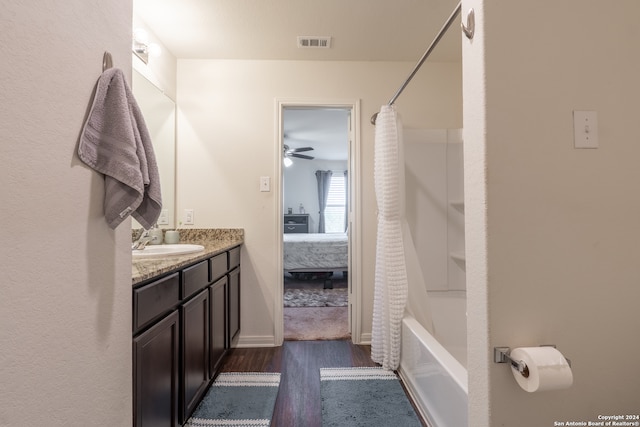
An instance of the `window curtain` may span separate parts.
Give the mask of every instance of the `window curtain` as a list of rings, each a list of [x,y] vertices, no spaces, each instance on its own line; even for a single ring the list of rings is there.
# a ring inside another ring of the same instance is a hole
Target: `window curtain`
[[[319,214],[319,218],[318,233],[325,233],[325,212],[332,174],[332,171],[328,170],[327,171],[317,170],[315,174],[317,179],[318,195]]]
[[[348,229],[349,217],[349,191],[348,172],[346,169],[344,172],[345,198],[345,210],[344,223],[344,227],[345,233]]]

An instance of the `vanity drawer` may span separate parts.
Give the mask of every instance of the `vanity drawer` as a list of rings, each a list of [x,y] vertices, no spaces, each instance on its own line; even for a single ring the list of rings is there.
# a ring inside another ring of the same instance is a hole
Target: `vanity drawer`
[[[225,275],[228,269],[227,260],[227,251],[211,258],[210,261],[210,283]]]
[[[209,267],[207,259],[183,270],[183,274],[181,290],[181,298],[184,299],[194,294],[208,285],[209,281]]]
[[[228,270],[230,270],[240,265],[240,247],[232,248],[229,252],[229,265]]]
[[[164,314],[176,307],[180,300],[179,293],[179,273],[175,273],[170,275],[133,291],[133,304],[134,308],[133,317],[133,326],[134,334],[139,330]]]

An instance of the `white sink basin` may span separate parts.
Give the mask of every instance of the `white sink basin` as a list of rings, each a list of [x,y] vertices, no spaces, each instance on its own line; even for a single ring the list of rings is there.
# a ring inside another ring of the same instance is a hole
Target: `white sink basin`
[[[183,255],[198,252],[204,250],[204,246],[195,244],[165,244],[161,245],[148,245],[142,250],[132,250],[132,255],[134,259],[147,258],[155,258],[172,256]]]

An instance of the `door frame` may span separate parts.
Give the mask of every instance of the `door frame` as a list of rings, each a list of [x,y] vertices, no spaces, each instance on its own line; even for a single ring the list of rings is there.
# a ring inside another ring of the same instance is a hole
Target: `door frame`
[[[362,287],[361,278],[361,215],[360,211],[361,201],[360,164],[360,99],[293,99],[277,98],[275,110],[276,127],[275,144],[275,169],[278,180],[276,188],[276,216],[278,220],[276,226],[276,250],[278,254],[276,270],[277,274],[274,307],[274,340],[276,346],[282,346],[284,339],[284,309],[283,304],[284,294],[283,255],[283,236],[284,228],[282,219],[284,215],[283,200],[283,171],[282,158],[284,133],[283,128],[283,112],[285,108],[293,107],[302,108],[342,108],[351,110],[349,149],[349,210],[348,214],[349,268],[349,324],[352,342],[358,345],[361,341],[361,291]]]

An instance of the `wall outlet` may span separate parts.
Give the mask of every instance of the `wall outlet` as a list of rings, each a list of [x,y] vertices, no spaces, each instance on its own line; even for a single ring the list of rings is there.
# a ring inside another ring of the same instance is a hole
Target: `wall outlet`
[[[186,225],[194,225],[194,210],[192,209],[184,209],[184,217],[183,223]]]

